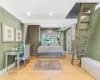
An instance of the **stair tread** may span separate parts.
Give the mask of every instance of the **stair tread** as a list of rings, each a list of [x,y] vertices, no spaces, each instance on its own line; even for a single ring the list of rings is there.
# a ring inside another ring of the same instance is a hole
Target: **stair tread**
[[[90,23],[90,21],[81,21],[81,23]]]
[[[91,15],[93,13],[82,12],[82,15]]]
[[[82,49],[75,49],[77,50],[81,50],[86,49],[84,48]]]
[[[88,31],[88,29],[79,29],[79,31]]]
[[[80,39],[79,35],[78,36],[79,32],[81,32],[81,31],[89,31],[90,27],[92,26],[90,24],[91,24],[91,17],[92,17],[92,14],[94,11],[95,10],[95,5],[96,5],[96,3],[82,3],[80,4],[79,14],[78,14],[78,20],[77,20],[76,33],[75,33],[75,45],[74,45],[74,50],[73,50],[74,51],[72,56],[72,61],[71,61],[72,64],[74,64],[74,61],[75,59],[74,58],[75,57],[75,54],[76,56],[78,55],[81,57],[84,55],[85,55],[80,53],[80,54],[76,54],[76,51],[81,51],[81,50],[85,50],[86,48],[85,46],[83,49],[77,49],[78,48],[77,45],[76,45],[77,43],[86,43],[86,42],[77,42],[78,40],[77,39],[79,38]],[[89,21],[86,21],[86,20],[85,21],[81,21],[81,18],[82,16],[88,16],[89,17]],[[82,27],[80,27],[80,24],[86,24],[86,26],[89,26],[89,27],[87,27],[85,29],[81,29]],[[85,39],[85,37],[81,37]],[[80,60],[80,58],[76,60]],[[86,39],[88,39],[88,37]],[[89,29],[88,29],[89,28]],[[88,33],[89,34],[89,33]],[[86,46],[86,45],[85,45]],[[84,53],[84,52],[83,53]]]
[[[78,55],[85,55],[83,54],[75,54]]]
[[[77,42],[80,43],[88,43],[86,42]]]
[[[90,8],[90,9],[96,5],[96,3],[83,3],[83,8]]]

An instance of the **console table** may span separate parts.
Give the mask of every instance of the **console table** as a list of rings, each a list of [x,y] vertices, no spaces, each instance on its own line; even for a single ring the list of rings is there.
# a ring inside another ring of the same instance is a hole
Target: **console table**
[[[8,56],[17,56],[17,69],[19,72],[19,55],[24,53],[22,52],[24,51],[6,51],[5,54],[6,58],[5,62],[6,60],[6,72],[8,69]]]

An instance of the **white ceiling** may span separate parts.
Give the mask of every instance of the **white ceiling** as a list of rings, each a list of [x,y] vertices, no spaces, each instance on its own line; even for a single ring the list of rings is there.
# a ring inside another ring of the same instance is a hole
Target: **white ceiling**
[[[65,19],[65,18],[76,2],[99,2],[100,0],[0,0],[0,3],[3,8],[4,8],[16,17],[23,23],[28,24],[38,24],[44,27],[50,27],[48,26],[56,27],[63,26],[67,26],[71,24],[76,23],[76,20],[72,19],[68,20],[70,19]],[[29,16],[27,16],[26,13],[29,12],[32,14]],[[49,16],[49,12],[52,12],[53,15],[51,16]]]

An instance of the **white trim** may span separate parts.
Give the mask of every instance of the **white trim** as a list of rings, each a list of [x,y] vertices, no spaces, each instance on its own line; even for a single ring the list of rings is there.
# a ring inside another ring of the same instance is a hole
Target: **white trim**
[[[8,70],[9,70],[15,66],[15,62],[13,63],[12,64],[8,66]],[[6,68],[5,68],[0,71],[0,75],[4,74],[6,71],[7,73]]]
[[[100,74],[99,76],[100,72],[100,62],[91,58],[87,57],[82,57],[81,60],[81,67],[86,71],[92,76],[96,79],[94,80],[100,80]]]
[[[99,8],[100,8],[100,3],[96,5],[95,10]]]
[[[25,43],[26,36],[28,25],[26,24],[24,24],[23,29],[23,40]]]

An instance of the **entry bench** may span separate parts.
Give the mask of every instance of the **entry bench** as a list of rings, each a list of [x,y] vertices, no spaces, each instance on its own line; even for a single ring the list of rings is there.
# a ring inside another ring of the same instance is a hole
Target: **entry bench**
[[[82,57],[81,60],[81,67],[91,75],[97,80],[100,80],[100,62],[88,57]]]

